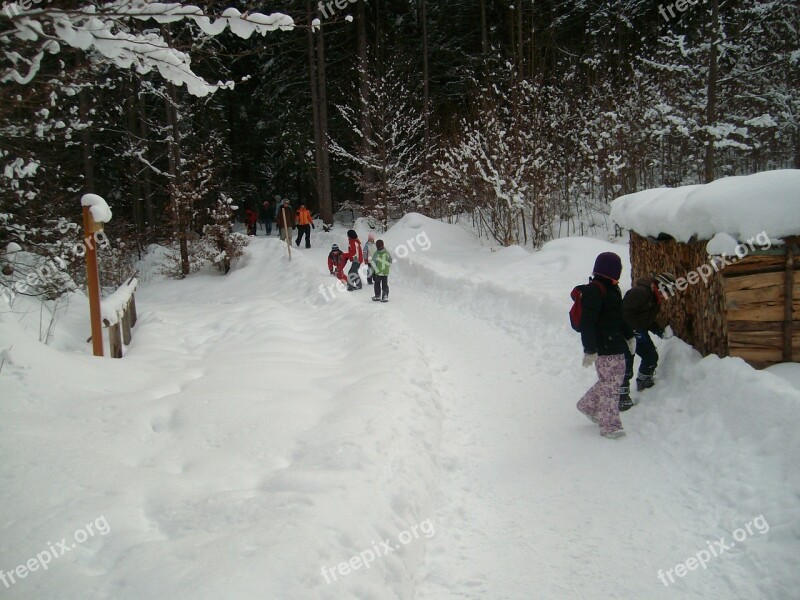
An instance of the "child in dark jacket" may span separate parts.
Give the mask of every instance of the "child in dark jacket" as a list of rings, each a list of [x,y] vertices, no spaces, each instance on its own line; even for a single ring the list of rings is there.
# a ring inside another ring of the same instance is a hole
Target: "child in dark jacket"
[[[664,327],[657,322],[661,303],[665,297],[660,286],[674,284],[675,278],[669,273],[664,273],[654,278],[640,278],[625,295],[623,302],[623,311],[626,322],[633,329],[635,337],[635,354],[642,358],[636,381],[639,392],[654,386],[654,376],[658,363],[658,353],[648,332],[653,332],[659,337],[664,337]],[[619,407],[621,412],[627,410],[635,404],[630,397],[630,381],[633,376],[634,353],[628,352],[626,356],[626,373],[620,390]]]
[[[584,354],[583,367],[595,366],[599,379],[586,393],[577,404],[577,409],[595,423],[599,423],[601,436],[609,438],[617,438],[625,435],[619,413],[618,403],[619,389],[625,373],[625,354],[633,345],[633,331],[623,318],[622,295],[618,285],[622,269],[621,259],[616,253],[604,252],[597,257],[593,271],[593,285],[586,286],[582,298],[582,310],[580,328]]]

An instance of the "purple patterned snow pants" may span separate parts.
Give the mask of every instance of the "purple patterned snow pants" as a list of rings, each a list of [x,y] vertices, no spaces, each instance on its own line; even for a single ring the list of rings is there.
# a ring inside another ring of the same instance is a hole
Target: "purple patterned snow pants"
[[[595,365],[599,380],[587,391],[577,404],[578,410],[588,416],[598,418],[601,435],[622,429],[622,423],[620,419],[618,406],[619,394],[619,389],[625,375],[625,358],[623,354],[618,355],[598,356]]]

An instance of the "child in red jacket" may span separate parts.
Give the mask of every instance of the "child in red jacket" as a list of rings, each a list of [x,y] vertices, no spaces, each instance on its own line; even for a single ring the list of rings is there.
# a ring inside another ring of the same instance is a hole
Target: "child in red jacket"
[[[258,217],[257,213],[252,210],[248,208],[245,212],[245,221],[247,228],[247,234],[255,237],[256,233],[257,221]]]
[[[355,230],[349,230],[347,233],[349,240],[349,249],[347,253],[343,255],[344,259],[352,261],[348,276],[348,291],[358,290],[362,289],[362,282],[358,272],[363,260],[363,256],[361,243]]]
[[[347,262],[339,246],[334,243],[328,256],[328,266],[330,274],[335,276],[346,285],[348,282],[347,275],[344,273]]]

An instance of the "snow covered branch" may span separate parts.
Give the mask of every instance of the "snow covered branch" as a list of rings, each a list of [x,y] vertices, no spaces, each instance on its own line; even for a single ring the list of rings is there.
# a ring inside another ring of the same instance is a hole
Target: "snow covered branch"
[[[94,50],[110,63],[122,69],[134,68],[142,75],[156,69],[164,79],[180,86],[185,85],[188,91],[195,96],[205,96],[223,87],[233,87],[233,82],[209,83],[192,71],[191,56],[174,48],[155,30],[134,31],[128,23],[132,19],[163,24],[189,19],[207,36],[216,36],[228,29],[235,35],[247,39],[254,33],[264,35],[269,31],[294,29],[294,21],[283,13],[264,14],[260,13],[241,14],[236,8],[227,8],[217,20],[206,16],[198,6],[169,3],[120,0],[97,7],[88,4],[74,11],[48,7],[27,9],[20,2],[7,5],[3,15],[9,19],[11,28],[0,33],[0,42],[6,64],[0,72],[0,83],[15,82],[23,85],[32,81],[38,72],[45,52],[55,54],[61,50],[61,44],[86,51]],[[25,58],[19,51],[19,45],[40,42],[32,58]]]

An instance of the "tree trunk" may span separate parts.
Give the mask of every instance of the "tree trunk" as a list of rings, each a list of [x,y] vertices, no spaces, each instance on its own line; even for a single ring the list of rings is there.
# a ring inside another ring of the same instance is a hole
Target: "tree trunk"
[[[320,216],[326,224],[333,224],[333,214],[328,143],[327,87],[325,50],[323,30],[321,26],[317,34],[317,65],[318,87],[319,115],[320,134],[322,139],[321,156],[322,160],[321,169],[322,184],[321,189],[323,196],[320,200]]]
[[[423,52],[423,108],[424,130],[424,163],[427,170],[429,156],[430,144],[430,102],[429,53],[427,23],[427,0],[422,0],[422,12],[421,16],[422,20]]]
[[[83,127],[80,134],[82,149],[82,157],[84,176],[84,191],[87,193],[95,193],[94,159],[93,142],[90,123],[91,119],[90,110],[90,100],[85,86],[79,93],[79,111],[80,121]]]
[[[190,271],[190,264],[188,250],[188,242],[185,218],[186,208],[182,206],[181,197],[182,189],[180,138],[177,103],[177,93],[174,85],[170,81],[167,85],[168,94],[165,98],[166,121],[171,134],[168,143],[168,166],[170,177],[170,191],[173,226],[180,250],[181,271],[184,276],[188,275]]]
[[[312,112],[315,147],[315,185],[317,193],[318,203],[321,211],[324,195],[322,179],[322,155],[323,141],[320,124],[317,68],[316,64],[314,34],[311,24],[315,16],[312,6],[311,1],[307,0],[306,5],[309,26],[307,32],[307,49],[309,66]]]
[[[357,8],[357,37],[360,85],[360,127],[362,135],[361,146],[361,153],[363,157],[371,156],[372,124],[370,116],[370,78],[367,39],[366,16],[366,0],[359,0]],[[366,164],[362,168],[363,190],[363,204],[366,212],[371,212],[375,206],[375,198],[374,185],[375,175],[373,169]]]
[[[486,4],[486,0],[480,0],[481,22],[481,34],[482,52],[485,57],[489,52],[489,41],[487,19]]]
[[[718,55],[717,48],[719,41],[719,21],[718,0],[712,0],[712,21],[709,33],[710,42],[707,87],[707,99],[705,120],[707,128],[714,127],[716,120],[717,79],[718,75],[717,62]],[[707,184],[715,179],[715,159],[714,136],[711,132],[706,131],[705,138],[706,143],[704,161],[704,180]]]
[[[146,219],[152,234],[152,229],[156,226],[155,211],[153,203],[151,176],[150,168],[148,167],[142,170],[142,186],[144,197],[144,204]],[[144,95],[140,95],[138,99],[138,108],[139,128],[143,146],[142,150],[145,160],[148,160],[149,150],[149,129],[147,119],[147,109]]]
[[[518,0],[516,3],[516,9],[517,31],[516,39],[517,45],[516,50],[517,76],[518,80],[522,80],[524,76],[525,65],[524,54],[523,18],[523,10],[522,6],[523,0]]]
[[[129,146],[132,153],[140,147],[139,139],[137,141],[138,117],[138,109],[136,105],[137,89],[135,76],[131,73],[128,78],[128,88],[126,109]],[[139,175],[141,170],[141,166],[136,158],[132,156],[131,161],[131,186],[133,215],[139,240],[145,231],[145,226],[141,193],[141,181]]]

